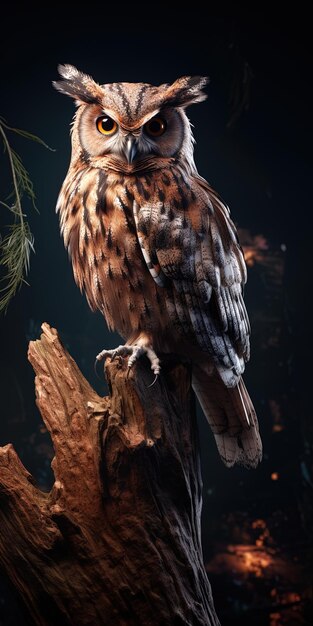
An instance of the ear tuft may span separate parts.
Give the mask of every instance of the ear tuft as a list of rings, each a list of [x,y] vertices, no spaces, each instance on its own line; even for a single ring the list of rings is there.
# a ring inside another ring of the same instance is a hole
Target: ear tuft
[[[67,80],[72,80],[73,78],[77,78],[79,75],[84,76],[77,68],[70,64],[59,64],[57,68],[59,73],[61,77]]]
[[[207,98],[207,94],[202,91],[203,89],[209,81],[209,77],[193,76],[186,76],[178,79],[171,85],[169,86],[165,95],[165,102],[174,106],[186,107],[192,104],[203,101]]]
[[[103,96],[103,92],[99,84],[98,84],[88,75],[81,72],[71,64],[58,65],[58,70],[63,80],[59,81],[53,81],[53,86],[59,91],[75,99],[77,105],[84,103],[92,104],[97,103],[101,103]]]

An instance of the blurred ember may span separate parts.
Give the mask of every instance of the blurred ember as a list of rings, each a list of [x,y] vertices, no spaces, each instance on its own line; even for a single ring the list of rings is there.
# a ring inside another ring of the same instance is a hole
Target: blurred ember
[[[222,553],[216,556],[214,560],[210,564],[207,568],[209,572],[211,567],[215,567],[219,572],[219,573],[232,571],[236,575],[252,574],[259,579],[263,574],[263,570],[273,564],[272,557],[265,551],[258,549],[253,545],[247,545],[239,544],[237,545],[227,545],[227,553]]]
[[[281,432],[284,428],[284,424],[283,420],[281,407],[279,403],[276,399],[269,399],[269,406],[273,419],[273,423],[272,432]]]
[[[264,264],[264,260],[266,259],[266,251],[268,251],[268,244],[264,236],[260,234],[253,236],[250,233],[247,229],[239,228],[238,230],[239,240],[244,252],[245,260],[248,267],[252,267],[255,263],[259,263]]]
[[[272,472],[271,475],[271,480],[276,481],[279,479],[279,475],[278,472]]]

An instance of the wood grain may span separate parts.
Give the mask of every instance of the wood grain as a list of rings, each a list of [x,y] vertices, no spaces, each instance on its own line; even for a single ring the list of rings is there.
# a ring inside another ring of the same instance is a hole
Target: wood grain
[[[167,357],[162,364],[162,374],[153,386],[149,387],[153,376],[144,358],[130,372],[124,359],[107,362],[106,373],[111,397],[101,398],[93,390],[61,343],[56,331],[43,323],[41,339],[30,343],[28,357],[35,370],[37,403],[54,445],[55,455],[52,465],[56,481],[49,495],[40,491],[10,444],[0,449],[0,562],[23,601],[33,625],[39,626],[112,626],[220,625],[214,609],[210,586],[203,563],[200,535],[201,480],[196,422],[189,367],[173,357]]]

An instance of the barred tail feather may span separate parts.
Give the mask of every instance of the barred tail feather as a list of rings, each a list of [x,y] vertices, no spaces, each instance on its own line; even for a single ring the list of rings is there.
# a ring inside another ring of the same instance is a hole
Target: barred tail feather
[[[221,458],[227,467],[231,467],[236,463],[249,468],[255,468],[262,459],[262,444],[260,436],[257,417],[251,400],[242,378],[240,378],[236,387],[227,388],[217,373],[209,374],[206,368],[195,366],[193,373],[193,387],[214,435]]]

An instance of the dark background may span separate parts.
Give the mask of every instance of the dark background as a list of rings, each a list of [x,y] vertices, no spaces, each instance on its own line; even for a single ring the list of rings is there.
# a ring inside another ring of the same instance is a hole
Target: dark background
[[[58,329],[66,345],[93,386],[104,395],[106,387],[94,377],[93,359],[100,349],[116,345],[118,337],[108,333],[100,314],[92,314],[74,283],[71,269],[59,233],[55,202],[68,166],[70,153],[69,126],[74,110],[72,101],[53,90],[50,82],[57,78],[57,64],[67,62],[92,75],[98,82],[139,81],[160,84],[184,75],[200,74],[211,76],[207,101],[188,110],[196,140],[196,162],[200,173],[209,180],[230,206],[250,263],[246,300],[252,323],[252,356],[245,378],[258,413],[264,444],[264,460],[256,472],[242,469],[227,470],[220,461],[209,429],[200,414],[204,489],[203,530],[204,553],[218,611],[223,625],[250,624],[275,626],[311,623],[312,492],[311,335],[310,294],[312,265],[311,196],[309,192],[312,144],[310,134],[312,111],[308,16],[285,13],[276,17],[266,12],[249,15],[203,15],[194,2],[186,9],[159,4],[145,8],[130,4],[71,6],[45,5],[44,9],[30,3],[22,7],[14,3],[2,9],[0,30],[1,86],[0,113],[10,124],[37,134],[57,151],[52,152],[10,134],[9,139],[22,157],[34,184],[40,215],[25,203],[35,241],[36,254],[32,258],[28,286],[24,286],[0,321],[0,445],[12,442],[24,463],[45,490],[51,485],[51,444],[34,402],[34,374],[26,359],[28,341],[39,336],[41,322],[47,321]],[[26,623],[4,574],[0,586],[0,626]],[[0,153],[0,199],[4,199],[10,189],[4,154]],[[0,222],[3,233],[10,217],[1,207]]]

